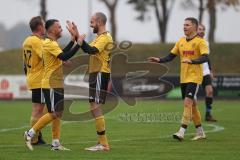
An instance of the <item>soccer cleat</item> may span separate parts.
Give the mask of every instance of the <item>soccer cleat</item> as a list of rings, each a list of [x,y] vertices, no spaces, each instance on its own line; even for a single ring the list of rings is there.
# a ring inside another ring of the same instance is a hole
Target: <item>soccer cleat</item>
[[[32,137],[29,136],[28,131],[25,131],[24,136],[25,143],[28,149],[32,151],[33,149],[31,142]]]
[[[109,151],[110,149],[108,145],[97,144],[93,146],[88,148],[85,148],[85,150],[94,152],[97,151]]]
[[[204,132],[198,132],[200,133],[196,133],[196,135],[190,140],[195,141],[203,139],[206,139],[206,136]]]
[[[174,135],[173,133],[173,138],[178,140],[181,141],[184,139],[184,134],[181,132],[180,131],[176,132]]]
[[[206,114],[205,119],[205,121],[210,122],[216,122],[218,121],[211,116],[213,115],[209,115],[207,116]]]
[[[70,149],[66,148],[61,145],[55,146],[51,145],[51,150],[57,150],[66,151],[70,151]]]
[[[33,145],[45,145],[46,143],[42,138],[40,139],[38,139],[38,141],[34,143],[30,143]]]
[[[34,143],[31,144],[34,145],[45,145],[47,143],[43,140],[42,135],[42,134],[43,133],[39,132],[38,139],[38,141]]]

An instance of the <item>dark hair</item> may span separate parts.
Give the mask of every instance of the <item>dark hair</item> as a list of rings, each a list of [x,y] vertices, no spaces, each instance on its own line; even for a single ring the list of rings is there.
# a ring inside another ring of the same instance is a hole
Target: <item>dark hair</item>
[[[196,18],[192,17],[189,17],[184,20],[189,20],[190,21],[197,26],[195,27],[198,27],[198,20]]]
[[[46,21],[45,25],[45,29],[47,30],[56,22],[60,22],[58,20],[54,19],[50,19]]]
[[[101,21],[99,22],[101,22],[105,25],[107,21],[107,18],[105,14],[101,12],[98,12],[94,15],[96,15],[96,19],[99,20]]]
[[[201,24],[198,25],[201,26],[205,29],[206,29],[205,25]]]
[[[43,20],[41,16],[37,16],[35,17],[34,17],[30,20],[29,24],[31,31],[36,31],[38,27],[38,26],[43,25]]]

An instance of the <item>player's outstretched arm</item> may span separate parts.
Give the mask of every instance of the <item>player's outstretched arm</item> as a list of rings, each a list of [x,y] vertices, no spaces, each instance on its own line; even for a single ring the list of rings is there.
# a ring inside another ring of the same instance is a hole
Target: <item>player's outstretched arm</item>
[[[164,63],[168,62],[173,60],[176,56],[177,55],[171,53],[169,54],[165,57],[161,58],[155,57],[149,57],[148,60],[149,62]]]
[[[160,58],[156,57],[149,57],[146,59],[150,62],[153,62],[158,63],[160,60]]]
[[[67,52],[68,51],[73,47],[74,43],[74,41],[70,41],[67,45],[63,50],[63,52]]]
[[[66,52],[63,52],[58,55],[58,58],[63,61],[67,61],[68,60],[76,54],[80,47],[79,43],[78,45],[77,43],[72,49]]]

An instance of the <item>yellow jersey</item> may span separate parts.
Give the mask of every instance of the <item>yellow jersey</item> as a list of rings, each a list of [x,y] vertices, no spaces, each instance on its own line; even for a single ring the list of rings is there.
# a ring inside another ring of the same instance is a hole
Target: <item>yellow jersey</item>
[[[28,89],[32,89],[41,88],[41,83],[43,75],[43,71],[42,52],[42,44],[43,40],[37,36],[31,35],[26,38],[23,43],[23,62],[26,68],[27,74],[26,72],[26,77]]]
[[[62,61],[58,58],[57,57],[59,54],[63,52],[58,43],[55,41],[48,38],[46,38],[43,43],[43,59],[44,69],[44,73],[42,81],[42,88],[63,88],[63,76],[62,65]]]
[[[112,37],[109,32],[104,32],[96,37],[90,44],[90,46],[95,47],[100,51],[94,55],[90,55],[89,66],[89,73],[97,72],[101,72],[110,73],[110,55],[111,51],[107,49],[107,47],[108,45],[113,43],[113,41]]]
[[[191,59],[191,60],[199,58],[201,55],[205,54],[209,54],[209,49],[206,40],[205,40],[202,38],[197,36],[187,42],[186,37],[181,38],[175,45],[171,52],[172,53],[180,56],[180,61],[185,58]],[[200,84],[202,83],[203,75],[203,71],[202,64],[189,64],[180,62],[181,64],[180,79],[180,83],[187,83],[191,82],[195,83]]]

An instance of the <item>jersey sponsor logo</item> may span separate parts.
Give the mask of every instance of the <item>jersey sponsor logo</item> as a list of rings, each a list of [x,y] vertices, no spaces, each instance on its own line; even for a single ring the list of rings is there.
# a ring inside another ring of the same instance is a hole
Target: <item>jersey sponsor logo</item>
[[[189,55],[194,55],[195,52],[192,50],[185,50],[184,52],[183,50],[183,55],[186,55],[184,56]]]

